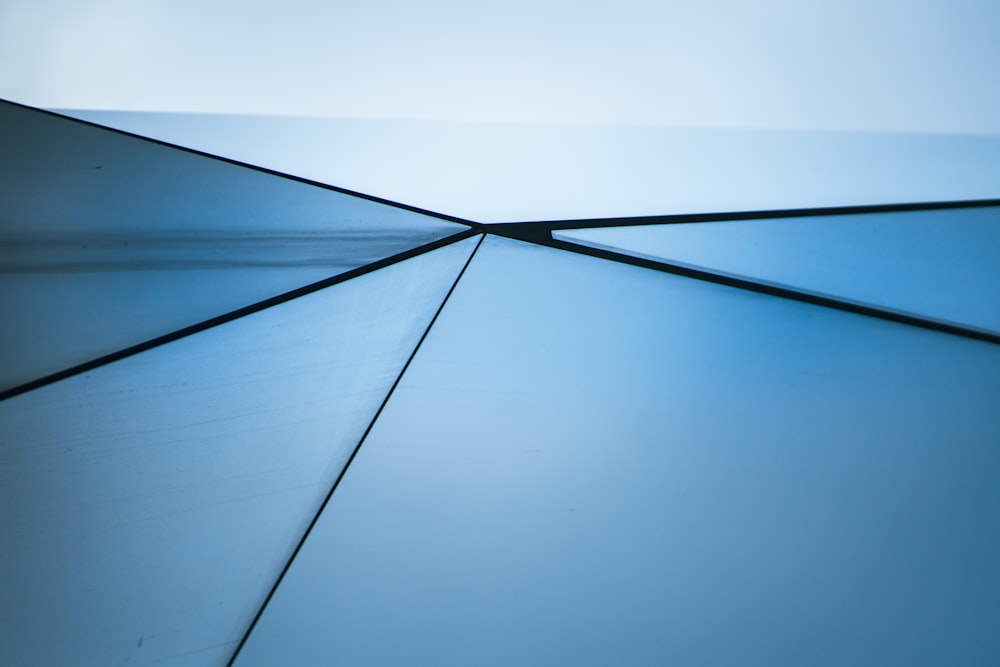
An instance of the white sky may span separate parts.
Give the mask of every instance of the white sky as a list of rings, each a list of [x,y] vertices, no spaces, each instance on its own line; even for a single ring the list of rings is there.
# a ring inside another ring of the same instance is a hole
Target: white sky
[[[0,97],[42,107],[222,112],[441,119],[1000,133],[1000,3],[988,0],[792,0],[668,2],[507,1],[486,4],[452,1],[287,2],[176,0],[2,0],[0,10]]]

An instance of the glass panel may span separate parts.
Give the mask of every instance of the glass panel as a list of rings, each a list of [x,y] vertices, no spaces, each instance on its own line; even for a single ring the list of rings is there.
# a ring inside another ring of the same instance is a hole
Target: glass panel
[[[0,406],[0,486],[3,490],[0,517],[4,538],[0,547],[5,583],[0,602],[0,663],[14,665],[224,664],[242,635],[474,247],[475,239],[469,239],[1,402]]]
[[[7,103],[0,103],[0,180],[4,189],[0,206],[0,391],[400,252],[465,229],[466,227],[140,140]]]
[[[871,214],[567,230],[554,232],[555,238],[642,257],[671,262],[889,309],[988,330],[1000,331],[1000,207]]]
[[[656,664],[707,665],[984,664],[1000,653],[995,621],[1000,615],[1000,534],[995,529],[1000,503],[1000,420],[1000,349],[995,345],[508,240],[488,239],[478,252],[238,658],[239,667],[276,664]]]
[[[634,216],[993,198],[1000,196],[1000,136],[805,131],[554,124],[451,122],[84,111],[68,111],[72,115],[290,173],[481,222],[501,222]]]

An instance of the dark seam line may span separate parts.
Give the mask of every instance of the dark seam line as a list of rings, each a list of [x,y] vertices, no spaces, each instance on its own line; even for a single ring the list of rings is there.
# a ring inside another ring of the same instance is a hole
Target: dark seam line
[[[859,304],[791,289],[723,275],[711,272],[594,248],[556,240],[545,244],[550,247],[686,277],[820,306],[950,334],[1000,345],[1000,335],[984,331]]]
[[[69,116],[60,113],[23,104],[0,98],[0,102],[43,114],[151,143],[270,175],[369,201],[439,219],[470,226],[470,221],[459,217],[428,210],[375,196],[366,194],[253,164],[191,148],[127,131],[102,125],[95,122]]]
[[[235,310],[99,357],[0,392],[0,401],[4,400],[110,363],[263,310],[388,266],[475,236],[477,232],[469,229],[380,260],[275,296]]]
[[[319,508],[277,578],[228,662],[226,667],[232,667],[239,654],[304,545],[350,466],[388,403],[404,375],[464,274],[482,243],[485,236],[480,236],[479,240],[452,284],[434,315],[419,339],[376,412]]]
[[[1000,206],[1000,199],[978,199],[974,200],[945,201],[825,207],[706,213],[695,213],[647,216],[598,218],[566,220],[495,223],[487,227],[508,227],[516,225],[528,225],[542,227],[552,230],[587,228],[724,221],[749,220],[772,218],[805,217],[868,214],[974,208]]]
[[[806,292],[790,288],[722,274],[705,269],[698,269],[668,262],[648,259],[553,238],[551,234],[552,230],[545,225],[502,224],[485,226],[489,233],[526,242],[628,264],[779,297],[831,308],[996,344],[1000,344],[1000,335],[988,331],[923,317]]]

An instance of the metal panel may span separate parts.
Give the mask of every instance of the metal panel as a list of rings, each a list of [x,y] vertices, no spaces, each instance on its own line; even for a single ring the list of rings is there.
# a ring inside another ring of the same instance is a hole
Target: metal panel
[[[7,400],[0,404],[0,525],[4,536],[0,549],[5,588],[0,599],[0,663],[14,665],[217,665],[226,661],[253,618],[472,251],[476,239],[469,239]]]
[[[995,621],[1000,615],[1000,539],[994,525],[1000,506],[1000,348],[987,343],[535,246],[495,238],[483,244],[236,661],[239,667],[275,664],[702,664],[986,664],[1000,653]]]
[[[419,246],[466,229],[457,224],[228,163],[0,101],[0,370],[0,391],[49,374]]]

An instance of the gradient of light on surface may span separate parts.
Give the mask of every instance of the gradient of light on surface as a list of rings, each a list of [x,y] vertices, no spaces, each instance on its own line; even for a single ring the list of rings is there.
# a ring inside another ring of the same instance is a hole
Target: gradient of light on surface
[[[0,402],[0,490],[0,521],[5,537],[0,546],[5,581],[0,603],[0,663],[7,665],[216,665],[225,664],[473,250],[477,239],[468,239],[274,307]]]
[[[239,656],[238,667],[275,664],[667,664],[704,665],[987,664],[1000,650],[994,622],[1000,612],[1000,538],[993,528],[1000,505],[1000,416],[1000,350],[994,345],[512,241],[486,238]]]
[[[0,390],[10,388],[343,273],[467,229],[458,224],[255,171],[31,109],[0,102],[0,184]]]
[[[473,120],[623,123],[946,132],[1000,132],[1000,88],[995,83],[1000,44],[995,38],[1000,6],[988,0],[845,0],[825,2],[710,0],[702,2],[523,0],[472,5],[451,0],[414,3],[392,0],[345,4],[305,0],[294,2],[158,0],[138,3],[121,0],[7,0],[0,9],[0,96],[36,106]]]
[[[816,132],[498,123],[472,123],[69,111],[71,115],[285,172],[428,209],[482,222],[612,217],[990,198],[1000,196],[1000,137],[887,133]]]
[[[651,259],[669,262],[851,301],[1000,333],[1000,207],[984,208],[656,225],[553,231],[554,238]]]

